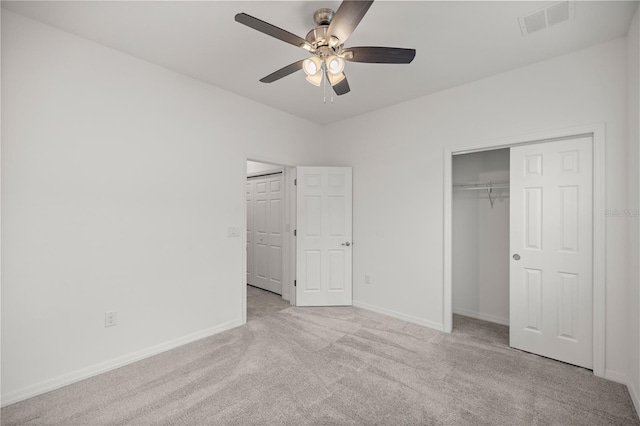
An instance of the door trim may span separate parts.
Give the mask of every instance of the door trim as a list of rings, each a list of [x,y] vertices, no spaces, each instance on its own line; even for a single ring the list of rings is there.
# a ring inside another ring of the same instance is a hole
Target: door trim
[[[594,124],[507,138],[490,140],[467,146],[457,146],[445,148],[443,161],[444,177],[444,191],[443,280],[443,330],[451,334],[453,323],[452,293],[452,159],[454,155],[509,147],[571,137],[590,135],[593,139],[593,331],[593,374],[605,378],[606,292],[606,271],[605,246],[606,240],[605,215],[600,213],[605,212],[605,123]]]

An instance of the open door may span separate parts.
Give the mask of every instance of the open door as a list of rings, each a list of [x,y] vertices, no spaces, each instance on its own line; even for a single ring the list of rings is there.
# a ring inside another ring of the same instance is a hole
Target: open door
[[[343,306],[352,304],[352,169],[347,167],[297,167],[297,174],[296,287],[296,306]]]
[[[573,139],[511,147],[511,172],[510,241],[511,250],[510,271],[510,343],[512,347],[587,368],[593,368],[592,325],[593,278],[592,269],[593,248],[592,137]]]

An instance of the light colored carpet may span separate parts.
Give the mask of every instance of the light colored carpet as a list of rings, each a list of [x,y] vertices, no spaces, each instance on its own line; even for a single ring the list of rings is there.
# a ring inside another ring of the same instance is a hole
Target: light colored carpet
[[[284,300],[280,295],[251,286],[247,284],[247,321],[273,314],[283,309],[285,309],[291,306],[289,301]]]
[[[507,327],[461,317],[455,317],[455,333],[448,335],[356,308],[290,308],[250,321],[246,325],[2,409],[2,424],[114,425],[179,424],[198,425],[414,425],[421,424],[470,425],[489,424],[512,425],[547,424],[572,425],[640,425],[625,386],[592,376],[590,371],[511,349],[506,345]]]

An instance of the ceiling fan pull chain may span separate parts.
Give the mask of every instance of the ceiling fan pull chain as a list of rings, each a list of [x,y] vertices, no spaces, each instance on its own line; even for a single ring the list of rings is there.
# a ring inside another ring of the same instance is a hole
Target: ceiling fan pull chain
[[[326,104],[326,82],[327,78],[325,65],[323,61],[322,66],[322,70],[324,77],[322,80],[323,82],[323,103]]]

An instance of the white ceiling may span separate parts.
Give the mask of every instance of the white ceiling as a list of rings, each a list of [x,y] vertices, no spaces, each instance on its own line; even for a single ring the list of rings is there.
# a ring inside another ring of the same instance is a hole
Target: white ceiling
[[[313,25],[312,12],[321,7],[338,8],[340,1],[143,1],[137,2],[103,1],[2,1],[3,7],[44,23],[209,83],[245,97],[317,123],[330,123],[496,74],[592,45],[626,35],[638,1],[597,1],[575,2],[575,20],[561,23],[525,37],[521,35],[517,18],[556,2],[376,1],[345,45],[350,46],[383,46],[416,48],[416,59],[409,65],[347,63],[346,73],[352,92],[323,104],[323,90],[306,82],[301,71],[270,84],[260,83],[259,79],[282,67],[305,57],[305,51],[256,31],[234,21],[235,13],[245,12],[304,38]]]

